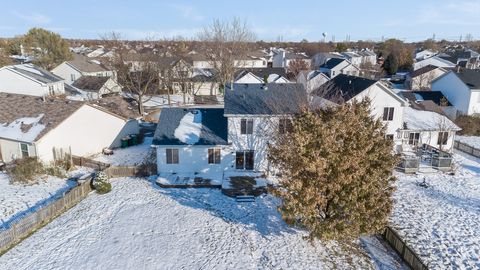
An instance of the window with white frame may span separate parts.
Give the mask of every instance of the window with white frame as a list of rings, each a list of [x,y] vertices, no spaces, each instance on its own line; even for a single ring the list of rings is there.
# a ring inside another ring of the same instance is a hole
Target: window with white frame
[[[22,157],[23,158],[29,157],[28,144],[22,143],[20,143],[20,146]]]
[[[208,151],[208,164],[220,164],[221,160],[221,149],[219,148],[209,148]]]
[[[437,144],[440,145],[446,145],[448,141],[448,132],[439,132],[438,135]]]
[[[420,137],[420,133],[418,132],[411,132],[409,133],[409,137],[408,144],[411,145],[416,145],[414,146],[418,145]]]
[[[254,168],[254,151],[252,150],[248,150],[246,151],[237,151],[236,154],[236,169],[243,170],[253,170]]]
[[[253,119],[241,119],[241,134],[253,134]]]
[[[166,163],[169,164],[179,164],[179,150],[177,149],[166,149]]]
[[[386,107],[384,108],[383,117],[383,121],[392,121],[394,116],[394,107]]]

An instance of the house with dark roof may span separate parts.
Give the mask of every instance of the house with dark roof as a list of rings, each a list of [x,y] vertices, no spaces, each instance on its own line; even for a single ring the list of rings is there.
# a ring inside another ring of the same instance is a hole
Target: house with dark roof
[[[426,66],[431,65],[444,68],[453,68],[457,65],[456,64],[449,61],[438,56],[432,56],[432,57],[422,60],[415,62],[413,66],[415,71],[416,70]]]
[[[367,98],[371,101],[371,106],[372,114],[383,121],[387,128],[386,132],[390,137],[394,138],[397,131],[403,125],[403,110],[408,104],[407,100],[397,94],[397,93],[380,81],[373,80],[355,76],[340,74],[315,90],[310,95],[310,101],[313,106],[324,107],[335,106],[347,102],[360,101]]]
[[[224,175],[259,173],[270,172],[266,155],[268,142],[272,133],[285,132],[288,127],[288,119],[294,114],[300,112],[303,107],[308,106],[307,93],[301,84],[271,84],[234,84],[226,86],[224,108],[166,108],[161,111],[157,128],[154,136],[153,145],[157,150],[157,167],[161,175],[159,179],[172,182],[172,175],[187,175],[184,179],[205,178],[222,183]]]
[[[7,93],[40,96],[49,96],[65,94],[65,80],[46,70],[32,64],[22,64],[20,65],[13,65],[0,68],[0,92]]]
[[[349,60],[345,59],[337,58],[332,58],[325,62],[326,63],[321,66],[320,66],[319,70],[324,73],[330,78],[334,78],[336,76],[340,74],[352,75],[353,76],[358,76],[360,72],[360,70],[356,65],[352,64]]]
[[[234,82],[236,83],[253,84],[260,84],[265,82],[268,83],[291,83],[286,77],[286,73],[284,68],[251,68],[249,69],[240,69],[235,73],[235,77]]]
[[[102,97],[106,95],[117,94],[121,92],[122,90],[121,86],[111,77],[97,76],[82,76],[73,83],[72,86],[83,91],[85,93],[81,93],[89,100],[93,99],[97,99]]]
[[[322,85],[330,80],[330,79],[325,73],[321,72],[318,70],[315,70],[311,71],[300,71],[298,75],[297,76],[297,83],[301,83],[304,87],[306,89],[307,93],[311,93],[313,91],[317,89]]]
[[[428,65],[415,70],[406,76],[405,84],[411,89],[414,90],[427,90],[431,89],[431,82],[442,75],[449,71],[444,68],[432,65]]]
[[[105,67],[102,63],[97,60],[91,59],[87,57],[80,54],[74,54],[73,59],[68,61],[64,61],[56,67],[51,70],[51,72],[64,79],[67,84],[72,84],[78,79],[83,76],[111,77],[115,77],[115,72]]]
[[[311,61],[310,57],[303,53],[296,53],[287,51],[283,49],[278,49],[273,53],[272,62],[272,67],[277,68],[277,67],[288,68],[290,64],[290,62],[295,60],[299,61],[303,61],[308,66],[310,66],[312,62]]]
[[[138,134],[139,128],[136,120],[120,116],[94,104],[49,97],[42,97],[4,93],[0,93],[0,160],[7,162],[20,158],[35,156],[46,163],[62,158],[65,153],[69,153],[79,156],[86,156],[99,153],[105,148],[111,148],[120,147],[122,137],[132,134]]]
[[[461,114],[469,115],[480,114],[480,70],[464,69],[459,69],[454,71],[450,71],[442,75],[432,82],[432,90],[441,91],[444,95],[458,111]]]

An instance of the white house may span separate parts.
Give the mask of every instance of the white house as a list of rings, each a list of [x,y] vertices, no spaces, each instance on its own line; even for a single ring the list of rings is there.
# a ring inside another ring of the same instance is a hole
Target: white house
[[[41,96],[58,95],[65,94],[65,83],[63,79],[39,67],[32,64],[23,64],[21,65],[17,65],[7,66],[0,68],[0,92],[7,93]]]
[[[418,61],[424,60],[431,57],[435,56],[438,52],[437,52],[427,49],[423,50],[422,50],[415,53],[415,59]]]
[[[418,61],[415,63],[414,64],[414,70],[416,70],[426,66],[431,65],[444,68],[453,68],[457,65],[456,64],[449,61],[441,58],[437,56],[432,56],[434,57],[427,58],[423,60]]]
[[[99,62],[99,61],[91,59],[79,54],[74,54],[73,60],[69,61],[65,61],[53,69],[51,72],[64,79],[67,84],[71,84],[82,76],[112,77],[114,77],[114,72],[108,69]]]
[[[322,85],[330,80],[330,78],[322,72],[315,70],[313,71],[302,71],[298,74],[297,79],[297,83],[301,83],[309,94],[313,91],[318,88]]]
[[[351,51],[347,51],[341,53],[344,57],[346,59],[352,64],[356,66],[360,66],[363,62],[363,57],[359,54],[355,52]]]
[[[114,148],[120,146],[122,138],[128,135],[139,133],[138,122],[113,114],[102,107],[81,102],[52,98],[42,98],[34,96],[0,93],[0,160],[7,162],[23,157],[36,156],[45,163],[49,163],[62,155],[61,153],[69,153],[79,156],[85,156],[101,152],[105,147]]]
[[[446,152],[453,152],[454,139],[457,131],[462,130],[445,116],[439,113],[433,111],[419,110],[412,107],[408,107],[404,109],[404,124],[397,134],[397,139],[401,141],[402,151],[408,151],[411,149],[424,144],[429,145]]]
[[[295,60],[299,60],[304,61],[307,66],[311,66],[311,60],[306,54],[302,53],[295,53],[287,52],[283,49],[280,49],[275,52],[274,52],[272,60],[272,67],[276,68],[279,67],[288,68],[290,64],[291,61]]]
[[[266,156],[268,141],[272,132],[281,132],[287,128],[285,120],[293,113],[298,112],[301,106],[307,104],[306,93],[301,84],[271,84],[234,84],[227,87],[225,95],[225,108],[170,108],[162,110],[153,143],[157,150],[157,165],[159,174],[168,173],[172,174],[187,173],[204,177],[213,175],[222,178],[224,173],[268,172],[270,168]]]
[[[431,89],[431,82],[447,72],[449,72],[443,68],[431,65],[427,65],[412,72],[412,73],[408,74],[405,83],[410,89],[415,90],[427,90]]]
[[[313,68],[317,69],[328,61],[329,59],[334,58],[338,58],[345,59],[345,57],[341,54],[337,52],[318,52],[320,53],[316,53],[312,58],[312,64]]]
[[[365,98],[370,99],[371,103],[372,115],[383,121],[387,128],[386,133],[388,137],[395,139],[398,130],[402,128],[403,124],[403,114],[404,108],[408,106],[408,101],[398,95],[391,89],[382,83],[382,82],[359,77],[340,74],[311,93],[310,100],[312,105],[321,107],[334,105],[346,102],[359,101]]]
[[[72,86],[78,89],[83,91],[84,96],[88,99],[96,99],[100,98],[105,95],[119,93],[121,93],[122,89],[120,85],[111,77],[86,76],[82,76],[73,83]]]
[[[358,76],[360,72],[360,70],[356,65],[352,64],[349,60],[345,59],[337,58],[330,58],[325,64],[320,67],[320,71],[325,73],[330,77],[328,78],[333,78],[340,74],[352,75],[353,76]]]
[[[467,115],[480,114],[480,70],[463,69],[457,72],[451,71],[439,77],[432,82],[432,90],[441,91],[459,112]]]
[[[250,69],[241,69],[236,72],[234,82],[237,83],[255,84],[268,83],[291,83],[286,77],[286,73],[284,68],[252,68]]]

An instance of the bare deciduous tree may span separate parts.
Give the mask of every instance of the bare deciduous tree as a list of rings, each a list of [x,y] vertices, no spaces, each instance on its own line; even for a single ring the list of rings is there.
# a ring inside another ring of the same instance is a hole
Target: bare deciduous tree
[[[311,70],[311,64],[306,61],[303,59],[295,59],[291,61],[290,61],[288,66],[287,69],[287,75],[288,79],[292,80],[296,80],[298,75],[301,71]]]
[[[206,57],[212,67],[215,70],[216,78],[221,87],[227,83],[233,81],[234,74],[236,69],[236,60],[244,59],[249,49],[251,44],[255,39],[255,35],[248,27],[246,23],[235,17],[231,22],[216,20],[209,26],[204,28],[202,32],[199,35],[199,39],[203,42],[206,47],[205,51]]]

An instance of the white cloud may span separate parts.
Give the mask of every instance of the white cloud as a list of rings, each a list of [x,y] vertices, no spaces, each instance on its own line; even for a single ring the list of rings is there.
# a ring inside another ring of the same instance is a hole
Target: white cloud
[[[180,13],[183,18],[190,19],[196,21],[202,21],[204,18],[204,16],[197,10],[195,6],[190,5],[172,4],[171,7]]]
[[[23,13],[15,11],[12,11],[12,14],[17,17],[28,22],[38,24],[47,24],[51,22],[52,20],[51,18],[45,15],[37,13]]]

